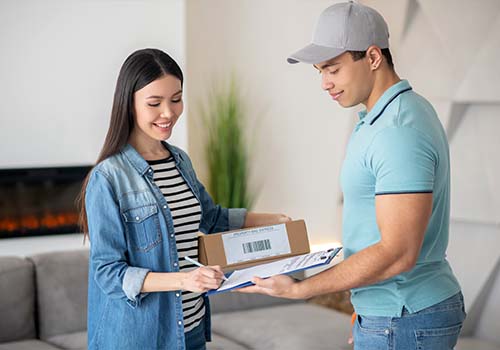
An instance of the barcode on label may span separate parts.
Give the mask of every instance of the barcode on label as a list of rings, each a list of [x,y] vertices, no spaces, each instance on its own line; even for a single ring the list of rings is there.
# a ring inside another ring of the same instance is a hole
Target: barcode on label
[[[268,250],[272,249],[271,248],[271,244],[269,238],[264,240],[257,241],[245,243],[242,244],[244,253],[245,254],[261,251]]]

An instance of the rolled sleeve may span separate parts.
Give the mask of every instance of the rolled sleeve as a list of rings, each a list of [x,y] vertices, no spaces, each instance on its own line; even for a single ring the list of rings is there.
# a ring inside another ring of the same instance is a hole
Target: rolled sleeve
[[[245,220],[247,212],[248,211],[244,208],[229,208],[228,211],[228,220],[229,230],[233,230],[242,228],[244,225]]]
[[[134,267],[128,267],[124,275],[122,286],[124,292],[128,300],[129,305],[135,307],[139,305],[142,298],[148,294],[146,293],[140,293],[146,276],[150,271],[149,269]]]

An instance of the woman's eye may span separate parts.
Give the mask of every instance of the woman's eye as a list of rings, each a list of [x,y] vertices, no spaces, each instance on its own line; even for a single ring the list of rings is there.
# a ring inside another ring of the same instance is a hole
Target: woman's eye
[[[161,104],[159,103],[157,103],[155,104],[148,104],[149,106],[153,107],[157,107]]]
[[[171,101],[171,102],[176,103],[178,103],[182,101],[182,98],[178,98],[180,99],[172,100]]]
[[[335,74],[340,70],[338,69],[334,70],[329,73],[333,75]]]

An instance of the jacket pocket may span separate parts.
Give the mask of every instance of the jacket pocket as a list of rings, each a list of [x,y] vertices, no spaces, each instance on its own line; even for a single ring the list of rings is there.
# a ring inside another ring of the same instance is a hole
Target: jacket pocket
[[[158,210],[156,204],[150,204],[128,209],[123,212],[123,214],[129,239],[133,249],[139,251],[146,252],[157,246],[162,241],[161,232],[158,215]]]

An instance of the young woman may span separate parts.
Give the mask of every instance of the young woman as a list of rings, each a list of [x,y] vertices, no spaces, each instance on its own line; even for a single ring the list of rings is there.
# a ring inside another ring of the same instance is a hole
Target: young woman
[[[197,178],[187,153],[166,142],[183,110],[183,75],[177,63],[167,54],[157,49],[143,49],[135,52],[128,57],[121,68],[116,87],[109,128],[102,151],[82,190],[81,201],[81,219],[83,231],[90,237],[89,287],[88,296],[88,349],[205,349],[205,341],[210,339],[210,311],[208,299],[204,292],[219,286],[223,275],[219,266],[197,267],[182,258],[188,256],[196,259],[198,255],[197,232],[211,233],[247,227],[286,222],[290,219],[286,215],[247,213],[245,209],[226,209],[215,204]]]

